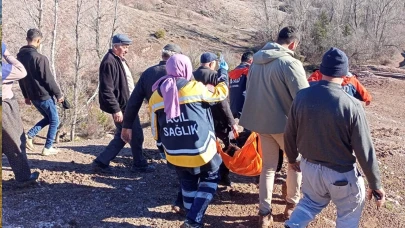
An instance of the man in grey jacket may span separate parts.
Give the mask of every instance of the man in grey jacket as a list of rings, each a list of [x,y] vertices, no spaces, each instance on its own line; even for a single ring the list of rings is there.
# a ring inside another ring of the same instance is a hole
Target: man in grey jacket
[[[248,129],[258,133],[261,141],[263,165],[260,177],[259,192],[259,227],[270,227],[272,222],[271,205],[275,173],[277,167],[279,155],[279,149],[284,150],[284,143],[283,136],[284,130],[287,120],[287,116],[293,100],[298,91],[309,86],[307,81],[305,72],[301,62],[294,58],[294,51],[299,43],[299,38],[297,29],[293,27],[285,27],[279,32],[277,43],[271,42],[267,43],[264,47],[253,56],[253,62],[249,70],[247,81],[246,97],[239,124]],[[288,166],[287,177],[287,194],[286,198],[287,204],[284,214],[288,218],[300,198],[301,173],[297,172]]]
[[[365,192],[364,181],[356,166],[357,159],[369,182],[368,199],[372,198],[372,190],[380,199],[376,202],[378,207],[384,203],[385,193],[381,185],[379,168],[374,148],[363,107],[359,101],[345,92],[341,85],[343,78],[348,73],[348,59],[344,52],[336,48],[332,48],[324,54],[320,70],[323,79],[315,86],[300,91],[293,102],[285,132],[285,150],[290,164],[294,169],[303,173],[303,182],[302,189],[304,196],[300,201],[289,220],[285,222],[286,227],[306,227],[315,217],[331,201],[336,205],[337,215],[336,227],[349,228],[358,227],[362,210],[364,206]],[[300,162],[298,151],[303,156]]]

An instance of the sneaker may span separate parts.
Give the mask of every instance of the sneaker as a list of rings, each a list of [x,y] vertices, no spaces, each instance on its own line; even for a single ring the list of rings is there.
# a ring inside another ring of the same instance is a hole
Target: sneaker
[[[271,212],[265,215],[263,215],[259,213],[259,226],[257,227],[262,228],[268,228],[272,225],[273,221],[273,218]]]
[[[37,183],[37,180],[39,176],[39,172],[35,171],[37,172],[33,172],[30,176],[28,180],[20,182],[17,183],[18,187],[24,187]]]
[[[182,225],[181,224],[180,228],[202,228],[204,227],[203,224],[196,223],[186,219]]]
[[[287,202],[286,207],[284,213],[284,217],[287,221],[289,219],[296,206],[296,204],[295,203],[291,203]]]
[[[92,168],[94,172],[99,173],[112,174],[112,172],[111,168],[107,165],[104,164],[100,162],[96,159],[95,159],[92,164]]]
[[[34,139],[30,138],[27,134],[26,136],[26,148],[31,151],[34,151],[35,147],[34,149],[33,140]]]
[[[144,173],[150,173],[155,171],[155,167],[151,165],[141,166],[135,166],[133,165],[131,169],[131,172],[135,173],[139,172]]]
[[[42,151],[42,155],[45,156],[56,155],[59,151],[59,150],[53,147],[52,147],[48,149],[46,148],[45,147]]]

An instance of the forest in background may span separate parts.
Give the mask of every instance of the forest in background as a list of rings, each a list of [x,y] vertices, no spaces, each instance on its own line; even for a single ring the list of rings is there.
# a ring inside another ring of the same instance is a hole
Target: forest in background
[[[53,72],[67,98],[75,107],[71,110],[61,112],[62,127],[72,141],[78,137],[90,138],[97,137],[114,128],[110,117],[99,110],[97,98],[98,86],[98,65],[109,47],[111,36],[116,33],[127,33],[134,41],[128,56],[129,64],[136,81],[142,71],[159,61],[159,52],[166,43],[178,43],[197,67],[200,53],[207,51],[223,52],[231,67],[238,65],[241,52],[248,50],[257,50],[267,41],[274,40],[279,30],[286,25],[294,25],[300,29],[302,36],[298,52],[307,64],[319,64],[323,52],[332,46],[339,47],[347,53],[352,64],[379,64],[396,66],[399,53],[404,49],[405,21],[405,2],[401,0],[293,0],[218,1],[210,0],[202,2],[187,0],[138,0],[79,0],[71,1],[49,0],[4,0],[3,23],[4,39],[12,53],[16,54],[21,46],[25,45],[25,34],[28,29],[34,27],[38,28],[44,33],[44,42],[40,51],[49,58]],[[23,106],[22,111],[30,111],[29,107]],[[25,117],[24,122],[30,122],[32,118]]]

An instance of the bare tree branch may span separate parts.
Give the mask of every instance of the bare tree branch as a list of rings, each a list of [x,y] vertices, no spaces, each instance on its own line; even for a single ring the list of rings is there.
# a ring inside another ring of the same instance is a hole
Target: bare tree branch
[[[55,67],[55,61],[56,63],[55,56],[56,43],[57,37],[58,19],[58,10],[59,0],[54,0],[54,25],[52,35],[51,55],[51,68],[53,75],[57,78]]]

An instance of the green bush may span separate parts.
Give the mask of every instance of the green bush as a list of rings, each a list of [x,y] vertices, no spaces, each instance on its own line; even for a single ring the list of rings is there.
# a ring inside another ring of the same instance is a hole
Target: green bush
[[[164,38],[166,34],[165,30],[161,29],[157,31],[154,33],[154,34],[157,39],[159,39]]]
[[[351,25],[346,24],[344,27],[343,32],[342,32],[344,37],[350,36],[352,34],[352,30],[350,26]]]
[[[312,35],[314,39],[313,41],[315,45],[317,45],[321,50],[323,41],[327,38],[328,34],[329,24],[329,20],[327,14],[324,12],[322,12],[315,23],[314,26],[312,33]]]

